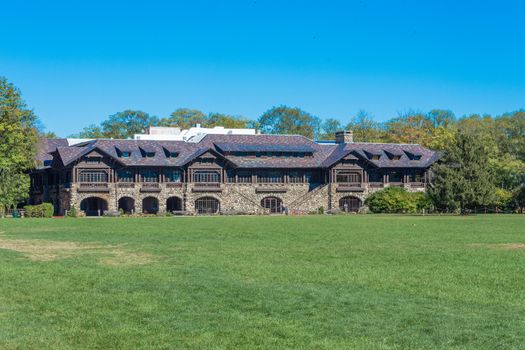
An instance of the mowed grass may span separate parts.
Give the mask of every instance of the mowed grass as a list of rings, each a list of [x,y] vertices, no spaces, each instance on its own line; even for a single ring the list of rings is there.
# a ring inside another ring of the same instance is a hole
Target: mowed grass
[[[488,349],[525,348],[525,216],[501,216],[460,217],[362,216],[308,217],[206,217],[0,220],[0,349],[152,348],[159,349],[352,349],[419,349],[423,348]]]

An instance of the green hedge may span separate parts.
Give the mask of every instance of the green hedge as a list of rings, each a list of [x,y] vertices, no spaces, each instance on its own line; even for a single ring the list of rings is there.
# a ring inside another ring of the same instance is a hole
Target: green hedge
[[[414,193],[406,191],[406,189],[399,187],[388,187],[388,188],[375,192],[368,197],[365,201],[365,203],[373,213],[413,213],[425,211],[428,212],[432,207],[432,202],[425,193],[418,192]]]
[[[52,203],[41,203],[43,204],[35,205],[28,205],[24,207],[26,217],[48,218],[52,217],[54,213],[54,207]]]

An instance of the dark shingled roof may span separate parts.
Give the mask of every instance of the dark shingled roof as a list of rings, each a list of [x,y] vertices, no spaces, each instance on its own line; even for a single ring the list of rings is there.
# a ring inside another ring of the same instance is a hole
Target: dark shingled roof
[[[53,156],[51,153],[56,151],[58,147],[67,147],[68,143],[67,139],[50,139],[40,138],[37,142],[37,150],[36,159],[38,168],[44,168],[44,162],[53,160]]]
[[[330,155],[323,163],[323,167],[330,167],[350,153],[357,155],[366,160],[370,163],[378,167],[391,168],[425,168],[431,165],[437,158],[437,153],[417,144],[394,144],[372,143],[349,143],[337,145],[335,150]],[[406,154],[406,152],[422,156],[419,160],[411,160]],[[395,155],[399,155],[402,157],[398,160],[394,160],[387,156],[386,152]],[[366,154],[381,155],[379,160],[370,159]]]
[[[350,155],[364,160],[377,167],[390,168],[426,168],[438,159],[438,154],[420,145],[409,144],[356,143],[320,145],[305,137],[296,135],[207,135],[198,143],[192,143],[181,141],[127,140],[117,140],[99,139],[72,146],[67,146],[67,139],[51,139],[40,142],[37,160],[52,160],[50,153],[56,151],[64,165],[68,165],[89,152],[96,150],[115,159],[124,166],[183,166],[208,151],[217,152],[234,165],[240,168],[306,168],[331,167],[343,158]],[[265,152],[310,153],[313,155],[295,156],[244,156],[236,155],[228,152]],[[154,157],[144,157],[140,149],[146,152],[155,152]],[[119,157],[119,152],[131,152],[130,158]],[[366,154],[381,155],[380,160],[374,160]],[[165,150],[171,153],[178,153],[177,157],[167,157]],[[387,154],[400,156],[400,160],[395,160]]]
[[[312,153],[316,150],[309,145],[304,145],[296,144],[288,145],[284,143],[280,144],[258,144],[236,143],[223,143],[219,142],[214,144],[220,151],[225,152],[291,152]]]

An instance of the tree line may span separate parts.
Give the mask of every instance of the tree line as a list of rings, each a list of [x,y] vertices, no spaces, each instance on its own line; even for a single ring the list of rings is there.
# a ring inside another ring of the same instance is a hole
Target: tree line
[[[487,206],[496,206],[502,208],[525,207],[525,110],[495,116],[474,114],[457,118],[452,111],[437,109],[428,112],[408,111],[384,122],[377,121],[365,111],[360,111],[345,122],[335,118],[322,119],[301,109],[282,105],[271,108],[258,118],[249,118],[242,116],[219,113],[205,113],[196,109],[180,108],[166,117],[160,118],[142,111],[127,110],[111,115],[98,125],[90,125],[71,137],[85,138],[129,138],[150,126],[171,126],[186,129],[200,123],[204,127],[223,126],[229,128],[256,128],[263,133],[280,134],[296,134],[319,140],[331,140],[337,130],[353,130],[354,142],[417,143],[441,153],[441,160],[432,169],[434,180],[429,194],[438,210],[458,210]],[[26,174],[34,165],[35,146],[39,135],[49,137],[55,134],[40,131],[38,120],[22,99],[20,91],[4,78],[0,78],[0,172],[0,207],[11,206],[27,197],[29,182]]]

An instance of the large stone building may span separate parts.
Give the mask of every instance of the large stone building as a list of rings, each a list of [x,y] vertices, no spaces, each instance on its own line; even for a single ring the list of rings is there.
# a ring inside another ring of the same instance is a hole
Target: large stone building
[[[105,212],[150,213],[178,212],[183,213],[270,213],[315,211],[320,209],[331,210],[360,211],[364,200],[371,193],[387,186],[401,186],[410,191],[425,191],[429,180],[428,169],[436,160],[436,153],[419,145],[407,144],[353,143],[351,132],[338,132],[335,144],[320,144],[302,136],[292,135],[206,135],[198,142],[143,140],[93,140],[72,144],[65,139],[49,139],[41,141],[38,157],[40,167],[31,173],[31,203],[53,202],[57,216],[74,207],[88,215],[100,215]]]

